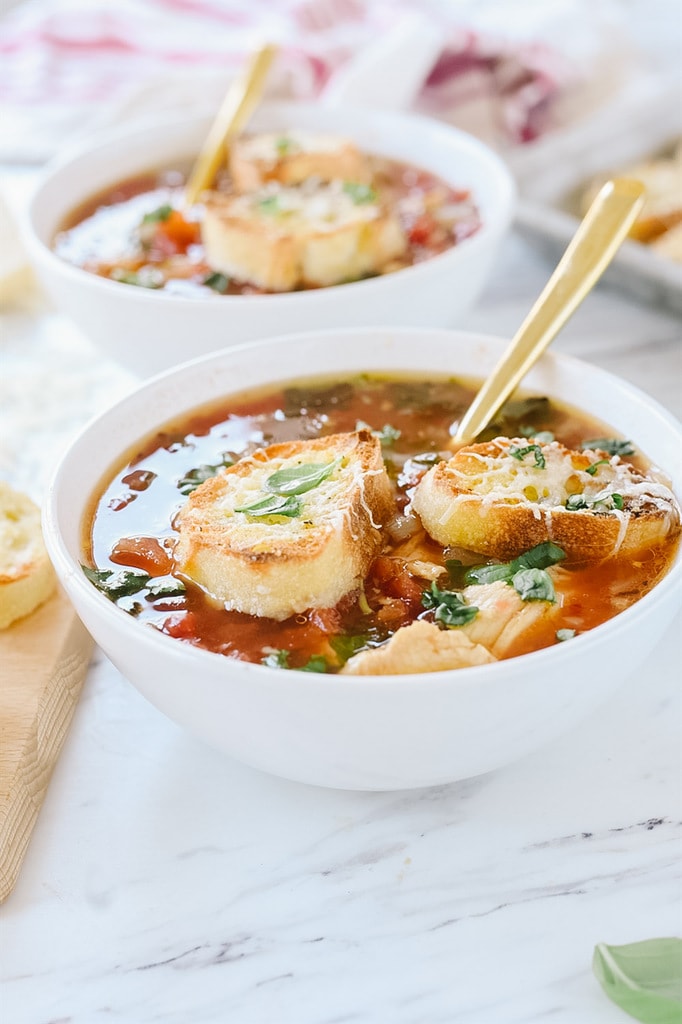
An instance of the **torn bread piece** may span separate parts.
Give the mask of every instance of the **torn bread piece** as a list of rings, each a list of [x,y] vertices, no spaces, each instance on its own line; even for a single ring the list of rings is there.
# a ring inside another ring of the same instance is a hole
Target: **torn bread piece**
[[[29,614],[50,597],[55,588],[56,578],[43,541],[40,510],[30,498],[10,487],[7,482],[0,480],[0,628],[5,628],[15,621]]]
[[[601,450],[572,451],[557,442],[539,445],[526,438],[514,439],[499,437],[490,442],[462,447],[449,461],[443,461],[428,471],[416,488],[412,503],[427,532],[442,545],[458,546],[503,561],[513,558],[548,539],[562,548],[571,563],[606,559],[619,553],[629,555],[660,543],[670,534],[680,530],[680,509],[670,488]]]
[[[485,647],[475,642],[460,629],[441,629],[434,623],[419,620],[398,629],[388,641],[379,647],[358,653],[348,660],[339,674],[352,675],[385,675],[436,672],[492,663],[497,660]]]
[[[235,189],[239,192],[254,192],[271,180],[284,185],[297,185],[313,177],[325,182],[337,179],[350,182],[369,183],[371,179],[371,168],[368,160],[350,140],[341,137],[294,130],[284,132],[244,135],[231,144],[229,154],[229,169]]]
[[[331,607],[361,584],[381,543],[380,527],[393,512],[393,491],[382,460],[380,442],[368,429],[302,441],[277,444],[257,451],[202,484],[190,496],[175,522],[180,535],[175,552],[177,568],[230,610],[280,620],[312,608]]]
[[[307,286],[328,286],[379,273],[391,261],[404,254],[407,248],[407,239],[396,217],[371,190],[360,193],[343,181],[297,189],[272,184],[255,193],[237,196],[220,196],[214,193],[207,199],[202,228],[207,263],[216,271],[269,291],[284,292]]]

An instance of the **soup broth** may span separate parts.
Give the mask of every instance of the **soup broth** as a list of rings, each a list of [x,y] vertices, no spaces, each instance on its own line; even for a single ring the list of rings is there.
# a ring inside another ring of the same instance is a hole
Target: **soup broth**
[[[450,429],[469,405],[476,391],[474,384],[450,379],[418,379],[370,374],[339,380],[314,380],[238,396],[196,410],[167,425],[126,456],[93,499],[85,527],[84,544],[86,573],[118,606],[145,625],[190,644],[236,659],[280,667],[334,673],[355,653],[382,645],[401,627],[420,619],[434,620],[426,595],[433,583],[440,588],[461,591],[469,567],[492,561],[462,549],[446,549],[428,537],[409,504],[415,486],[434,463],[450,457]],[[395,495],[395,515],[382,531],[382,546],[361,589],[345,596],[335,607],[313,609],[280,621],[228,611],[187,578],[179,579],[173,556],[177,535],[176,516],[192,491],[224,467],[270,444],[352,431],[366,425],[381,439],[383,457]],[[555,576],[556,612],[551,621],[525,632],[504,652],[506,658],[553,645],[606,621],[649,591],[669,567],[677,544],[673,538],[631,558],[614,557],[598,564],[561,566]],[[613,436],[607,427],[546,398],[532,396],[508,403],[482,439],[499,436],[555,439],[578,451],[591,439]],[[619,442],[623,457],[643,471],[647,461],[626,442]]]

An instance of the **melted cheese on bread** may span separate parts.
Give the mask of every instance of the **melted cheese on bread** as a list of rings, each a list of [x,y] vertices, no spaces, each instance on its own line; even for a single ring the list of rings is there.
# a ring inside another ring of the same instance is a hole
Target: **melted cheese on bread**
[[[314,177],[325,183],[336,179],[361,183],[370,182],[371,170],[367,159],[352,142],[344,138],[303,131],[287,131],[278,133],[266,133],[240,137],[230,146],[229,169],[237,192],[254,192],[270,181],[276,181],[284,185],[296,185]]]
[[[287,188],[274,183],[248,195],[225,197],[214,194],[207,202],[201,230],[207,261],[214,270],[270,291],[288,291],[304,286],[329,286],[381,271],[385,265],[406,252],[407,240],[397,218],[370,193],[370,201],[358,201],[357,194],[339,182],[311,187]]]
[[[0,628],[5,628],[15,621],[29,614],[52,594],[57,581],[43,541],[40,511],[31,499],[10,487],[8,483],[0,480]]]
[[[441,462],[426,473],[415,490],[412,503],[427,532],[441,544],[460,547],[501,560],[513,558],[548,539],[563,547],[570,562],[601,560],[621,552],[632,553],[662,541],[669,533],[680,531],[680,511],[671,489],[602,451],[572,451],[557,442],[540,445],[530,443],[527,438],[513,439],[499,437],[491,442],[463,447],[450,460]]]
[[[331,607],[361,584],[381,543],[380,528],[393,510],[393,492],[382,460],[380,442],[367,430],[277,445],[257,451],[197,487],[179,513],[176,525],[180,534],[175,553],[177,568],[230,610],[281,620],[311,608]],[[273,495],[269,482],[275,473],[295,471],[301,467],[318,467],[329,474],[316,485],[294,496],[299,507],[298,515],[261,515],[247,511]]]

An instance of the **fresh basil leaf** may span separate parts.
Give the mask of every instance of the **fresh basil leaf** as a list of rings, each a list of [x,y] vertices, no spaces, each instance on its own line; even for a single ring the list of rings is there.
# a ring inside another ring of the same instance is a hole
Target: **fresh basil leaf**
[[[187,472],[187,474],[178,481],[177,486],[180,491],[183,495],[188,495],[200,485],[217,474],[223,468],[233,465],[233,461],[226,454],[220,464],[215,465],[203,464]]]
[[[586,467],[585,472],[594,477],[599,467],[602,465],[610,465],[610,459],[601,459],[591,464],[590,466]]]
[[[546,460],[540,446],[536,444],[532,444],[522,448],[514,446],[509,448],[509,455],[522,462],[525,456],[532,453],[534,457],[536,467],[544,469],[546,465]]]
[[[682,1020],[682,939],[674,937],[648,939],[640,942],[614,946],[601,943],[595,947],[592,965],[593,971],[607,996],[627,1013],[644,1024],[673,1024]]]
[[[300,667],[299,671],[319,673],[326,673],[328,668],[327,662],[324,656],[316,655],[311,657],[307,663]]]
[[[466,573],[464,578],[465,584],[475,584],[484,585],[500,580],[510,583],[512,574],[509,563],[496,563],[492,564],[471,567]]]
[[[173,212],[173,207],[169,204],[163,204],[163,205],[152,211],[144,215],[142,219],[142,224],[152,224],[167,221]]]
[[[389,447],[393,445],[395,441],[399,439],[401,435],[401,431],[387,423],[380,431],[374,432],[375,436],[379,439],[382,446]]]
[[[329,643],[343,665],[344,663],[356,653],[368,646],[368,634],[355,634],[353,635],[341,634],[330,638]]]
[[[542,444],[550,443],[555,440],[555,436],[551,431],[545,430],[537,430],[531,425],[524,424],[518,427],[518,432],[521,436],[526,437],[533,438],[537,443]]]
[[[273,668],[281,668],[285,669],[289,668],[289,656],[290,652],[287,650],[282,649],[272,652],[262,659],[261,664]]]
[[[564,642],[571,639],[575,637],[577,632],[575,629],[565,628],[556,631],[555,635],[557,642]]]
[[[251,505],[238,507],[235,511],[247,514],[253,517],[280,516],[291,518],[297,517],[301,511],[301,504],[298,498],[293,496],[286,497],[274,494]]]
[[[279,495],[297,495],[305,493],[316,487],[333,473],[340,463],[342,458],[338,458],[329,463],[319,463],[303,464],[286,468],[276,472],[267,479],[265,485],[266,489]]]
[[[352,200],[357,205],[373,203],[377,201],[377,193],[372,187],[366,184],[346,181],[343,185],[343,190]]]
[[[220,294],[224,294],[226,293],[230,283],[230,279],[225,275],[219,272],[215,272],[206,276],[203,281],[203,285],[210,288]]]
[[[556,598],[553,584],[550,576],[544,569],[528,568],[516,572],[511,580],[513,586],[523,601],[542,600],[554,603]]]
[[[450,628],[462,626],[472,621],[478,613],[478,607],[465,603],[458,592],[441,590],[434,581],[422,597],[422,604],[425,608],[434,610],[434,619]]]
[[[279,201],[279,197],[276,195],[269,195],[258,201],[258,207],[260,211],[268,215],[278,215],[281,211]]]
[[[550,402],[548,397],[544,396],[532,396],[524,399],[516,399],[506,402],[502,407],[495,421],[497,423],[500,419],[521,420],[538,416],[544,419],[548,416],[550,409]]]
[[[568,498],[565,504],[565,508],[570,511],[575,511],[589,508],[589,503],[585,497],[581,494],[571,494]]]
[[[631,441],[612,438],[597,438],[583,441],[580,447],[584,450],[591,450],[596,449],[605,451],[612,456],[617,455],[621,456],[626,455],[631,455],[635,453],[635,449]]]
[[[111,600],[116,601],[121,598],[133,595],[144,589],[150,581],[150,575],[139,570],[98,570],[82,565],[81,567],[87,579]]]
[[[606,495],[602,498],[596,497],[593,502],[593,507],[598,511],[600,506],[609,511],[615,509],[622,510],[624,503],[622,495],[615,492]]]
[[[149,599],[153,600],[158,598],[180,596],[186,593],[186,586],[182,581],[171,576],[159,577],[150,579],[147,587]]]
[[[109,275],[110,279],[125,284],[151,289],[157,289],[162,288],[165,282],[163,275],[157,268],[143,267],[137,272],[125,270],[121,268],[113,268]]]
[[[533,568],[540,569],[545,569],[563,560],[566,556],[565,552],[560,547],[548,541],[537,545],[528,551],[519,556],[510,563],[510,570],[512,575],[521,570]]]

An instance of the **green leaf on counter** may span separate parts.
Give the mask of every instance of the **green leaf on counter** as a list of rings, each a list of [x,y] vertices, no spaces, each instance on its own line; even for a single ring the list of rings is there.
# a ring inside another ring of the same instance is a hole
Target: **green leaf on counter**
[[[595,947],[592,965],[594,974],[610,999],[634,1018],[646,1024],[680,1024],[682,1020],[682,939],[675,937],[651,939],[625,945],[611,946],[601,943]]]

